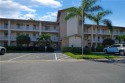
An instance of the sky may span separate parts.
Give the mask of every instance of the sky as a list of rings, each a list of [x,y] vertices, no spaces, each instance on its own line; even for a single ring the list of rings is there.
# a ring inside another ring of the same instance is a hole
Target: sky
[[[57,13],[59,9],[60,10],[71,7],[75,6],[76,7],[77,7],[81,5],[82,0],[0,0],[0,18],[4,18],[21,19],[27,19],[31,18],[35,20],[48,21],[56,21],[57,17]],[[111,10],[113,14],[106,16],[106,18],[111,20],[114,27],[115,26],[120,26],[125,27],[125,0],[99,0],[97,4],[101,5],[105,10]],[[93,24],[93,22],[89,20],[86,20],[85,23],[88,24]]]

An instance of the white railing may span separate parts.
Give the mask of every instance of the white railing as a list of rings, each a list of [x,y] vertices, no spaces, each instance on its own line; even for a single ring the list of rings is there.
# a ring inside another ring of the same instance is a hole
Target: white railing
[[[0,25],[0,29],[8,29],[8,26],[2,25]]]
[[[8,36],[0,35],[0,40],[8,40]]]
[[[30,27],[24,26],[19,26],[19,27],[15,25],[11,25],[11,29],[16,30],[23,30],[30,31],[39,30],[39,28],[38,27],[28,26]]]
[[[42,29],[42,32],[60,32],[57,30],[50,29],[48,30]]]

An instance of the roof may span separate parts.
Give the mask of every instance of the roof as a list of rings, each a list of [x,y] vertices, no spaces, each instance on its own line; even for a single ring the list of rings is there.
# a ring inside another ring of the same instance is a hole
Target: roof
[[[66,9],[60,10],[58,11],[57,18],[57,22],[59,22],[59,18],[61,14],[61,12],[66,11],[67,7]]]
[[[58,24],[58,22],[46,21],[36,20],[24,19],[17,19],[5,18],[0,18],[0,20],[6,20],[19,21],[24,21],[28,22],[26,21],[31,22],[41,22],[45,24],[47,23],[48,25],[48,23],[53,24]]]

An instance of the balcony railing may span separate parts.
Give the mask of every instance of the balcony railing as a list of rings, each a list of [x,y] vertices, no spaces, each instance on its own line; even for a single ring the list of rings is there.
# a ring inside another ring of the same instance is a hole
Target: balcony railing
[[[11,29],[14,30],[21,30],[25,31],[23,30],[28,31],[33,31],[37,30],[38,32],[39,28],[38,27],[34,27],[30,26],[29,27],[23,26],[19,26],[11,25]]]
[[[42,32],[60,32],[57,30],[50,29],[48,30],[42,29]]]
[[[0,35],[0,40],[8,40],[8,36]]]
[[[2,25],[0,25],[0,29],[8,29],[8,26]]]
[[[30,36],[31,41],[36,41],[38,37],[36,36]],[[11,35],[11,40],[16,41],[16,37],[18,36],[14,35]]]

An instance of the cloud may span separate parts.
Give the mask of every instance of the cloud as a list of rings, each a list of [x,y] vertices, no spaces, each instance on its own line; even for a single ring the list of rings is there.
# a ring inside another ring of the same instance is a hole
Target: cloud
[[[48,6],[53,8],[57,8],[62,6],[61,2],[54,0],[33,0],[31,1],[36,2],[40,4],[41,5],[43,5]]]
[[[56,21],[57,16],[57,12],[48,12],[47,14],[42,16],[39,20],[48,21]]]
[[[0,0],[0,17],[13,18],[19,18],[22,14],[22,12],[25,12],[26,15],[29,14],[35,13],[36,10],[30,8],[24,5],[18,4],[20,3],[15,2],[12,0]]]
[[[20,19],[27,19],[31,18],[34,19],[37,14],[33,12],[29,12],[29,13],[22,15],[19,16]]]

